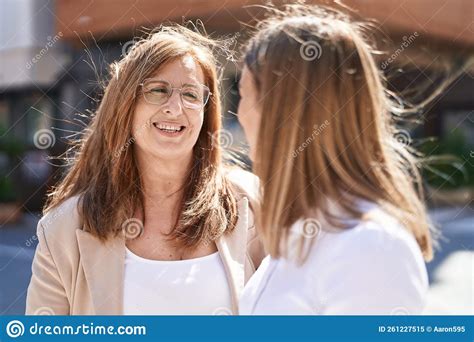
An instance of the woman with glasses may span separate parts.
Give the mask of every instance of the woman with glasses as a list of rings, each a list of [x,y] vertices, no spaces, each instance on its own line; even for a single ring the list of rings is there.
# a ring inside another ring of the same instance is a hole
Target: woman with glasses
[[[39,221],[37,234],[39,241],[32,267],[33,272],[27,295],[27,314],[187,314],[236,314],[239,294],[261,260],[262,251],[256,237],[253,221],[254,177],[249,173],[224,168],[221,159],[221,148],[218,143],[221,126],[221,110],[215,60],[211,53],[212,41],[187,29],[177,26],[164,28],[137,43],[122,60],[111,65],[111,75],[99,107],[77,150],[71,168],[50,194],[44,217]]]

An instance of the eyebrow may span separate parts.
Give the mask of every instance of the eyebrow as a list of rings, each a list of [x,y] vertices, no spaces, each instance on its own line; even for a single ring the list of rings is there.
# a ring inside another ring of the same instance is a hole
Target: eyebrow
[[[195,83],[183,83],[182,82],[181,87],[185,86],[189,86],[197,88],[200,84],[197,82]],[[168,81],[163,79],[153,78],[151,79],[149,79],[149,81],[154,82],[165,82],[170,84],[172,83]]]
[[[197,88],[199,84],[195,84],[185,83],[181,85],[183,86],[187,86],[196,87]]]

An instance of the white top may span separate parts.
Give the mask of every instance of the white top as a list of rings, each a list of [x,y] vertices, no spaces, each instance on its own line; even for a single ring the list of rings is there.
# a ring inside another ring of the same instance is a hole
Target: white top
[[[421,252],[413,236],[392,218],[376,207],[371,210],[370,221],[354,221],[354,227],[344,231],[332,229],[326,230],[323,226],[313,244],[309,244],[309,253],[305,263],[300,266],[290,258],[274,259],[267,255],[260,267],[247,284],[242,294],[240,302],[240,314],[253,315],[383,315],[420,314],[424,308],[428,285],[427,272]],[[303,219],[291,226],[289,246],[294,246],[305,231],[308,236],[315,236],[307,229],[303,229]]]
[[[126,248],[124,282],[123,315],[231,315],[231,297],[224,266],[217,252],[207,256],[192,259],[175,261],[163,261],[146,259],[138,256]]]

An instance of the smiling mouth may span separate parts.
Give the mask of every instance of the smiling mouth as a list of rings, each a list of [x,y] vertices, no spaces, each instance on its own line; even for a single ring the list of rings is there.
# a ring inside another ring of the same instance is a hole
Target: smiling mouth
[[[170,133],[176,133],[181,132],[187,127],[182,125],[176,124],[171,124],[155,122],[154,124],[153,122],[153,126],[160,130],[160,131]]]

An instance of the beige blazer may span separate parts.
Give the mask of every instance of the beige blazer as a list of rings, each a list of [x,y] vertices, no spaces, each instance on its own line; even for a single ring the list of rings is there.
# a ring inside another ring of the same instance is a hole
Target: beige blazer
[[[32,275],[27,294],[26,305],[26,314],[85,315],[123,315],[123,292],[125,249],[125,239],[121,237],[112,238],[107,243],[103,243],[91,234],[81,229],[81,222],[77,208],[78,196],[69,199],[55,209],[50,211],[39,221],[37,229],[38,243],[32,266]],[[251,179],[246,172],[243,178],[241,176],[235,183],[237,192],[239,220],[234,231],[223,236],[216,242],[219,254],[224,265],[232,299],[232,314],[238,314],[238,300],[244,285],[259,265],[264,255],[263,249],[257,235],[250,203],[254,203],[253,192],[244,190],[241,183],[245,177]]]

